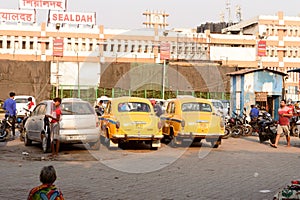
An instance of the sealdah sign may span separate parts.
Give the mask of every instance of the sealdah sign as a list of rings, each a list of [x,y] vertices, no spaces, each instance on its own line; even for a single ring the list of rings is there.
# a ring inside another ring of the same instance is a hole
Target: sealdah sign
[[[65,12],[61,12],[51,11],[49,15],[50,15],[49,17],[50,23],[58,23],[77,24],[82,24],[91,25],[95,25],[95,13],[83,13]]]

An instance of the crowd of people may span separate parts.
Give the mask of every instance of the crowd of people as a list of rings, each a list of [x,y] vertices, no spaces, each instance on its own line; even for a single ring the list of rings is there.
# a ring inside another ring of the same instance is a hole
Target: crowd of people
[[[287,143],[287,147],[290,147],[290,136],[292,129],[292,123],[294,123],[294,121],[298,121],[298,120],[300,116],[300,102],[292,103],[292,100],[290,99],[287,101],[283,99],[280,102],[280,106],[277,112],[278,113],[277,132],[277,133],[274,145],[272,142],[270,145],[275,148],[278,148],[278,144],[281,136],[285,136],[286,138]],[[251,122],[254,123],[256,122],[259,116],[261,116],[261,112],[267,110],[263,107],[258,106],[260,105],[251,105],[251,109],[249,114],[251,119]]]

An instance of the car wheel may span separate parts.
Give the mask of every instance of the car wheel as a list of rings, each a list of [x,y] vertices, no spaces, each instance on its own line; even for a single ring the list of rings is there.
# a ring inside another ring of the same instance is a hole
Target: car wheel
[[[221,138],[217,139],[213,139],[210,141],[211,143],[212,148],[218,148],[221,143]]]
[[[100,148],[100,139],[99,139],[95,142],[91,142],[89,143],[90,149],[95,150],[99,150]]]
[[[30,146],[32,143],[32,139],[31,141],[28,137],[28,135],[25,129],[24,132],[24,142],[25,146]]]
[[[42,149],[44,153],[46,153],[50,152],[50,142],[48,140],[46,135],[43,135],[42,142]]]

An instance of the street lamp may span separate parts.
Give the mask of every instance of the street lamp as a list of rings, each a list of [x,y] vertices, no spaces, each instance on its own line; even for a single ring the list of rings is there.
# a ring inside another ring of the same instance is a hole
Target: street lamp
[[[80,98],[80,65],[78,55],[78,50],[76,51],[77,57],[77,71],[78,69],[77,76],[77,88],[78,92],[77,93],[77,97]]]
[[[58,97],[59,93],[59,60],[57,55],[56,58],[57,56],[56,74],[56,97]],[[60,28],[60,23],[56,23],[55,27],[57,31],[57,34]],[[56,38],[58,38],[57,36]]]

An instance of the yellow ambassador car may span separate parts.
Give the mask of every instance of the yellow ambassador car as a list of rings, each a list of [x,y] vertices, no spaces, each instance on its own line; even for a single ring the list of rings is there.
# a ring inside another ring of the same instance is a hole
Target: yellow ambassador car
[[[199,142],[203,139],[206,139],[206,141],[211,143],[212,147],[217,148],[221,143],[221,139],[224,134],[224,130],[225,128],[223,119],[215,113],[213,106],[211,102],[205,99],[189,97],[173,99],[168,103],[167,107],[166,112],[161,118],[163,125],[163,133],[166,140],[171,142],[171,145],[175,146],[181,144],[183,140],[191,140],[194,142]]]
[[[163,138],[162,131],[162,124],[160,121],[159,117],[156,116],[152,106],[149,100],[147,99],[135,97],[120,97],[118,98],[114,98],[107,103],[104,114],[100,117],[101,131],[101,140],[106,143],[110,147],[117,147],[122,142],[127,142],[132,141],[143,142],[150,145],[150,148],[155,150],[161,146],[161,139]]]

